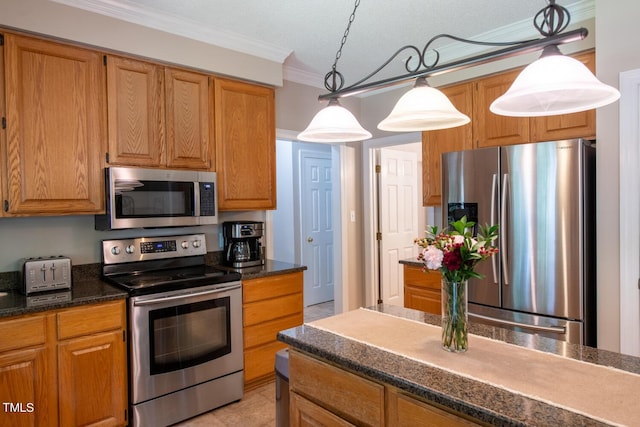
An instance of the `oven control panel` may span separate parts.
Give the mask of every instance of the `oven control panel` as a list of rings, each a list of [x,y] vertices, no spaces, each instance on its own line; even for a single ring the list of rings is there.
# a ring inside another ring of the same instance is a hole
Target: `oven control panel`
[[[111,240],[104,240],[102,244],[103,264],[114,264],[128,262],[174,258],[201,255],[206,255],[205,234],[193,234],[189,235],[134,238]]]

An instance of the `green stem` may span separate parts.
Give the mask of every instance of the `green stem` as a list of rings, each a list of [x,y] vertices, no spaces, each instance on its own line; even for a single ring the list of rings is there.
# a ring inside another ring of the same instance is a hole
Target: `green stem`
[[[454,352],[462,352],[467,350],[468,345],[467,297],[466,292],[467,285],[466,281],[458,282],[450,282],[443,279],[442,294],[442,345],[444,349]]]

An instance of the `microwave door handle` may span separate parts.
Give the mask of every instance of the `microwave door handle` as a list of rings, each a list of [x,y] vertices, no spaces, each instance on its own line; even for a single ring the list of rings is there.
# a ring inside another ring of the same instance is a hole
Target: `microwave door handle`
[[[196,217],[200,217],[201,210],[200,205],[200,189],[199,182],[195,181],[193,183],[194,212],[194,216]]]
[[[509,180],[509,174],[503,174],[502,191],[500,225],[500,251],[502,260],[504,284],[509,286],[509,279],[507,249],[507,240],[506,231],[508,226],[507,221],[507,208],[508,202]]]
[[[497,202],[496,198],[497,192],[497,181],[498,179],[497,174],[493,174],[492,177],[491,200],[491,205],[490,224],[496,224],[496,218]],[[498,282],[498,277],[497,260],[495,256],[492,256],[491,259],[493,278],[494,283],[497,284]]]
[[[239,284],[232,286],[228,286],[216,289],[198,292],[189,293],[185,293],[166,297],[162,297],[154,299],[139,301],[134,301],[134,306],[145,306],[159,304],[167,302],[201,296],[212,295],[240,288],[242,286]]]

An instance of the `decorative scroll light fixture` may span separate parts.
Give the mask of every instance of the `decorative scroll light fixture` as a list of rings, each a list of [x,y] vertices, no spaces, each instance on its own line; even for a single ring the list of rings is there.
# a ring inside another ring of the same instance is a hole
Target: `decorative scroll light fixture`
[[[493,113],[508,116],[543,116],[572,113],[600,107],[616,101],[620,96],[618,90],[599,81],[583,63],[561,53],[557,45],[582,40],[588,36],[588,30],[581,28],[563,33],[570,21],[570,12],[552,0],[534,16],[533,25],[544,38],[512,42],[485,42],[465,39],[447,34],[441,34],[434,37],[421,49],[411,45],[401,47],[377,69],[350,86],[343,88],[344,78],[336,69],[360,0],[356,0],[355,5],[331,70],[325,77],[325,88],[330,92],[319,96],[319,100],[329,100],[328,106],[318,112],[308,127],[298,135],[299,140],[325,143],[359,141],[371,138],[371,134],[360,126],[354,116],[338,103],[339,98],[376,90],[416,80],[413,89],[402,96],[388,117],[378,124],[378,129],[390,131],[424,131],[448,128],[464,125],[470,121],[469,117],[458,111],[442,92],[428,85],[425,78],[541,50],[541,57],[523,70],[506,93],[495,100],[489,108]],[[429,49],[433,42],[442,38],[446,38],[463,43],[504,48],[444,64],[439,64],[440,56],[438,51]],[[366,83],[383,69],[404,51],[416,53],[417,61],[410,57],[405,61],[406,74],[373,82]],[[431,52],[435,54],[433,62],[426,62],[426,55]],[[343,120],[336,118],[333,111],[339,112],[348,118]]]

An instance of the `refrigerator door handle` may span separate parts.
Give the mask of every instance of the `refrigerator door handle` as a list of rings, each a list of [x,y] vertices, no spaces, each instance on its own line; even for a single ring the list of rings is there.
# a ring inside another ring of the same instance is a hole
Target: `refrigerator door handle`
[[[506,230],[508,225],[506,220],[507,216],[508,188],[509,174],[503,174],[502,192],[500,220],[501,219],[500,225],[501,229],[499,230],[500,238],[500,250],[502,262],[504,284],[509,286],[509,280],[507,252],[507,236]]]
[[[496,212],[498,209],[496,197],[497,193],[497,187],[498,179],[497,174],[493,174],[492,177],[491,200],[491,206],[490,223],[491,225],[496,224]],[[497,257],[493,256],[491,258],[493,278],[494,283],[497,284],[499,283],[498,278]]]
[[[483,320],[505,325],[517,327],[534,331],[545,332],[549,332],[559,334],[566,334],[566,327],[556,326],[547,326],[535,325],[513,321],[505,320],[473,313],[468,313],[468,316]]]

